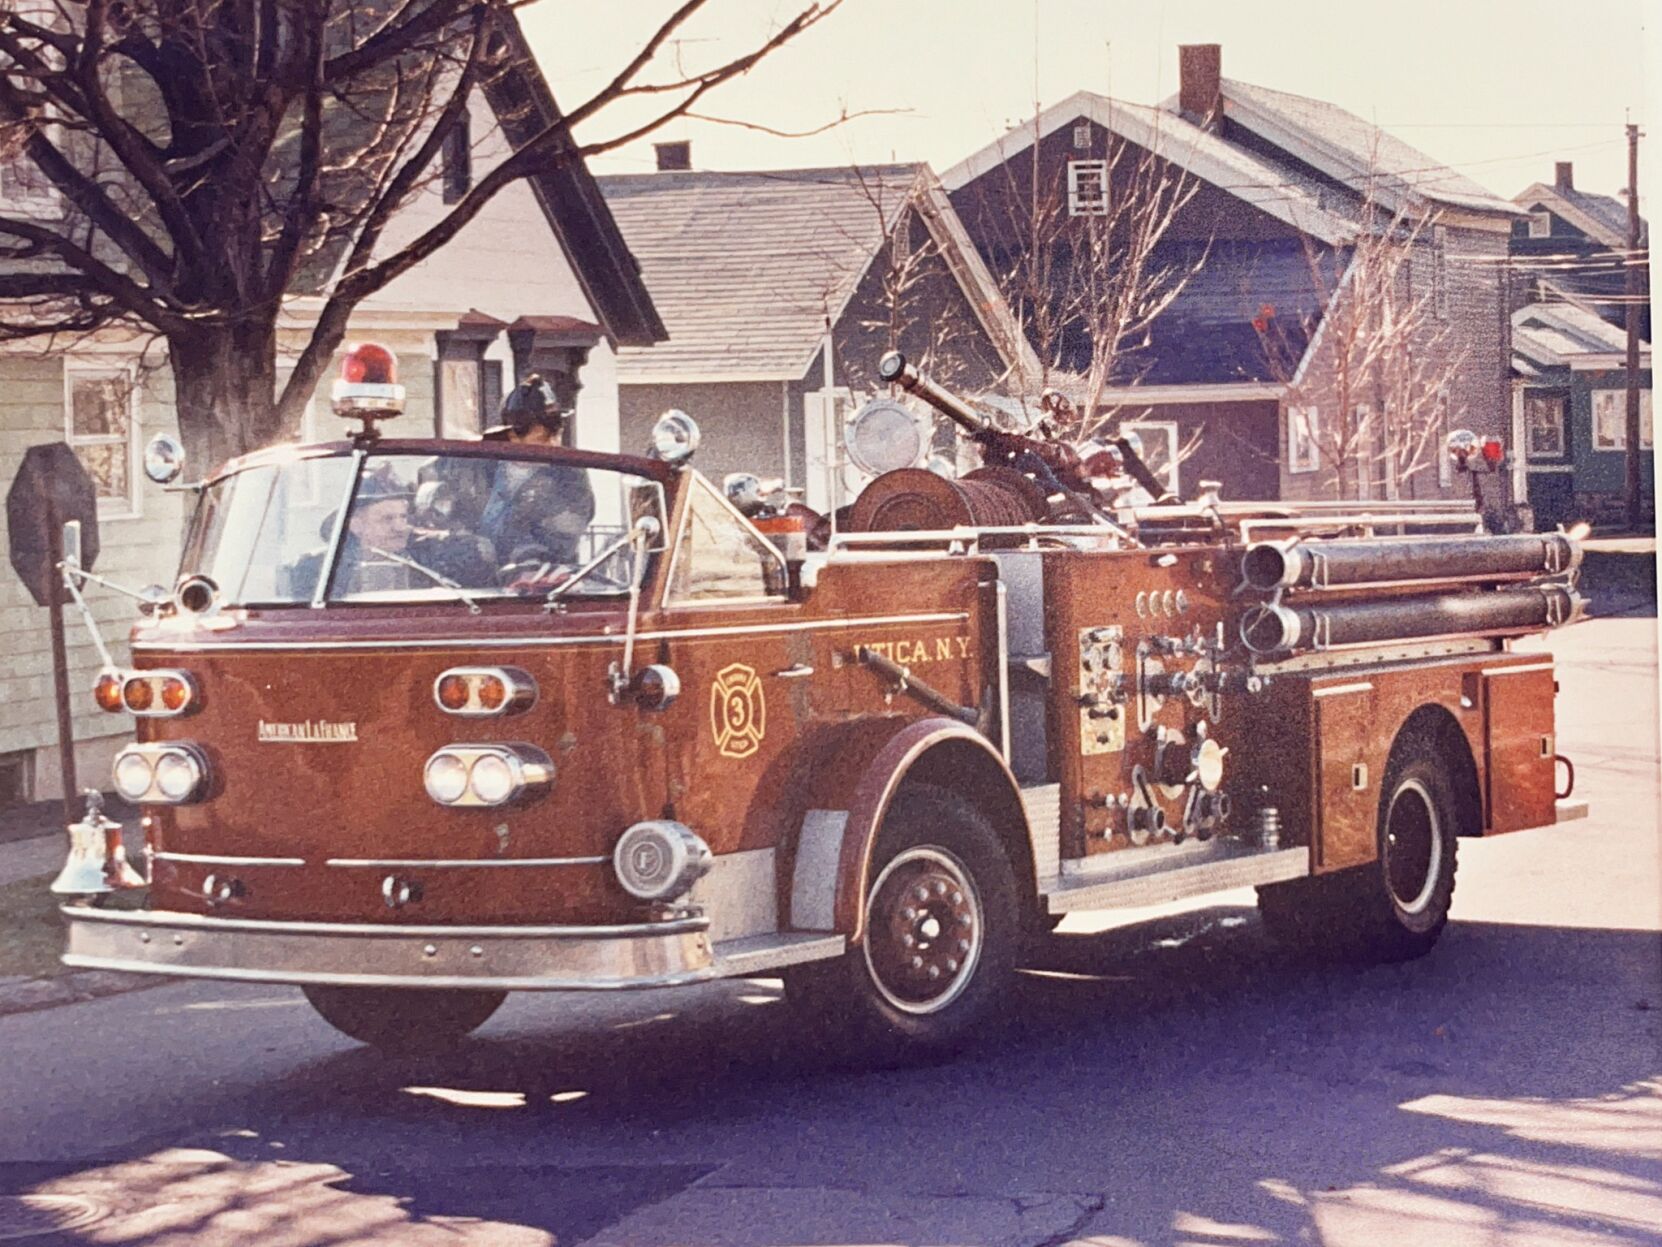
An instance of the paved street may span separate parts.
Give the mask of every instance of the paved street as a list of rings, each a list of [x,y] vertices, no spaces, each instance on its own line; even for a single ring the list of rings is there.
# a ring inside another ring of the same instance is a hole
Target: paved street
[[[1044,972],[1024,976],[997,1046],[953,1065],[873,1074],[816,1069],[768,982],[595,1000],[518,997],[449,1061],[387,1062],[335,1035],[290,990],[179,984],[0,1020],[0,1190],[78,1198],[87,1224],[40,1242],[183,1244],[936,1244],[1377,1244],[1582,1246],[1662,1242],[1662,885],[1659,875],[1655,619],[1596,619],[1550,641],[1561,659],[1560,748],[1575,757],[1591,820],[1463,846],[1454,925],[1428,961],[1367,971],[1276,964],[1245,893],[1107,930],[1070,919]]]

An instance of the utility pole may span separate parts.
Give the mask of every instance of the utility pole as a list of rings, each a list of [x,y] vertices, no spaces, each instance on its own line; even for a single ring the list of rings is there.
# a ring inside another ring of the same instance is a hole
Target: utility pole
[[[1628,224],[1625,295],[1626,329],[1626,466],[1625,490],[1628,529],[1638,531],[1643,523],[1643,505],[1640,434],[1639,331],[1640,304],[1643,294],[1640,280],[1642,271],[1639,261],[1640,220],[1638,196],[1638,152],[1639,126],[1630,122],[1626,127],[1629,151]]]

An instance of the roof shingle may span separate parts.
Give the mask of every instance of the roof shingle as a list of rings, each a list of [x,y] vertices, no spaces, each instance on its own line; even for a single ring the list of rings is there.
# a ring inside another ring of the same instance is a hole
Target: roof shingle
[[[798,379],[804,374],[824,334],[827,317],[835,322],[922,173],[924,165],[897,165],[759,172],[665,172],[601,177],[598,181],[670,334],[669,340],[649,349],[624,348],[619,357],[620,379],[627,383]]]

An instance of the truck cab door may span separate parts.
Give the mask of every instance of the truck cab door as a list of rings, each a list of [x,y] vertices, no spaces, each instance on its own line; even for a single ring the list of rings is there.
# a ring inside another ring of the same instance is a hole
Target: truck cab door
[[[679,676],[681,691],[678,702],[661,716],[674,815],[701,834],[717,854],[771,843],[771,833],[753,818],[754,795],[784,781],[775,773],[807,713],[807,689],[815,667],[812,639],[802,623],[802,609],[786,597],[786,566],[780,554],[704,478],[693,474],[670,546],[661,608],[636,662],[662,661]]]

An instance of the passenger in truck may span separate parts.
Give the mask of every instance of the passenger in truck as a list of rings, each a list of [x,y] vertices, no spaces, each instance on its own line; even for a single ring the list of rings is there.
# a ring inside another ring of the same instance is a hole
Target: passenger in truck
[[[524,562],[526,552],[540,553],[543,561],[556,565],[572,565],[579,561],[581,538],[593,517],[596,504],[584,469],[550,464],[500,463],[481,514],[480,533],[492,539],[505,565]],[[553,389],[537,374],[531,374],[504,399],[497,424],[483,433],[484,440],[500,440],[519,445],[562,446],[569,416],[561,410]]]

